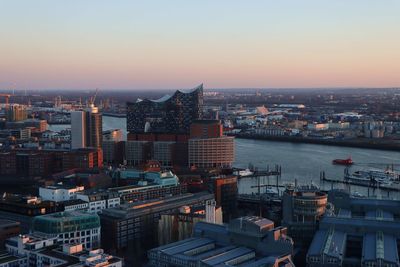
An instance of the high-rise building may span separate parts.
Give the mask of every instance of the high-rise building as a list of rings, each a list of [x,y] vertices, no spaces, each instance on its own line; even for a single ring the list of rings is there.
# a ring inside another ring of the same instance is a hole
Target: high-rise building
[[[102,146],[103,135],[102,134],[102,115],[95,106],[91,105],[87,110],[81,111],[71,111],[71,149],[90,147],[101,148]]]
[[[171,133],[175,134],[182,133],[189,133],[191,123],[195,120],[201,119],[203,114],[203,84],[187,92],[177,90],[172,96],[167,95],[157,100],[139,99],[134,103],[130,102],[127,103],[127,129],[130,134],[140,133]]]
[[[27,113],[26,106],[17,104],[11,104],[13,105],[9,105],[6,109],[6,113],[7,121],[9,122],[13,122],[25,120],[27,119]]]
[[[223,135],[222,124],[217,120],[200,120],[192,123],[190,130],[190,138],[188,144],[188,150],[189,166],[192,167],[204,168],[231,167],[234,160],[234,137],[226,136]]]

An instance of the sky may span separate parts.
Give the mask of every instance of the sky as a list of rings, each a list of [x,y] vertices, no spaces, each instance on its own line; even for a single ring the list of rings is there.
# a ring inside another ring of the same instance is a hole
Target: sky
[[[201,83],[207,88],[288,88],[311,87],[400,87],[400,0],[392,0],[205,0],[199,1],[177,0],[63,0],[0,0],[0,89],[86,89],[90,88],[113,89],[134,89],[191,88]]]

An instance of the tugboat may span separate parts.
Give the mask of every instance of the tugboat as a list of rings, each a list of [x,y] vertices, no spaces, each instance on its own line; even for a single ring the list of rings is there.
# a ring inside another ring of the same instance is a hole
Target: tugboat
[[[350,156],[349,158],[345,159],[335,159],[331,162],[333,163],[331,164],[344,165],[348,166],[353,164],[354,163],[351,158]]]

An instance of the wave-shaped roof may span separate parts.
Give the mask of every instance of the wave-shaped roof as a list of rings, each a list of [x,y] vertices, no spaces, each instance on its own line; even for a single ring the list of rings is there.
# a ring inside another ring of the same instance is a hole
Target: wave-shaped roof
[[[170,99],[172,97],[178,93],[189,94],[194,92],[198,90],[202,90],[203,88],[203,84],[201,84],[196,87],[191,89],[185,90],[178,90],[172,95],[165,95],[162,97],[158,99],[153,100],[149,99],[144,99],[146,100],[157,103],[161,103],[166,101]],[[143,99],[138,98],[136,102],[137,103],[144,101]]]

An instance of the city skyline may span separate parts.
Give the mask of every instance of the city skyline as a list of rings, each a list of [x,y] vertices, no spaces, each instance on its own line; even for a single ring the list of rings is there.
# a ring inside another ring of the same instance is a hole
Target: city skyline
[[[0,49],[2,56],[0,63],[0,89],[83,89],[92,88],[141,89],[186,88],[204,82],[208,88],[246,88],[399,87],[400,53],[397,48],[400,43],[400,30],[397,26],[400,22],[397,12],[400,6],[399,1],[278,1],[256,1],[251,4],[228,1],[212,1],[193,2],[177,1],[165,3],[161,1],[148,2],[120,1],[109,3],[105,1],[82,1],[55,2],[45,1],[24,1],[0,2]]]

